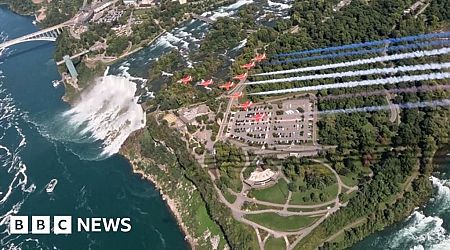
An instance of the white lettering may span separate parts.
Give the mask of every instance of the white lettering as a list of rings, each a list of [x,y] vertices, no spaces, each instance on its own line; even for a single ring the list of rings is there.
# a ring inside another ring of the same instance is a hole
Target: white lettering
[[[101,232],[101,220],[102,222],[101,218],[91,218],[91,223],[92,221],[91,225],[92,225],[91,231],[94,232]]]
[[[106,232],[109,232],[111,229],[112,227],[112,231],[117,232],[118,230],[120,220],[119,218],[113,219],[112,218],[110,219],[103,218],[103,224]]]
[[[130,232],[131,230],[131,219],[129,218],[122,218],[121,221],[122,228],[121,229],[122,232]]]
[[[79,232],[84,231],[89,232],[90,230],[90,222],[89,224],[90,220],[88,219],[87,218],[85,222],[82,218],[78,218],[77,223],[77,231]]]

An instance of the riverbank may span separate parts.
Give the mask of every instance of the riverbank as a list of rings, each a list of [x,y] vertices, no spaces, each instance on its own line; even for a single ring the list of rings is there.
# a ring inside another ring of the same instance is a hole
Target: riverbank
[[[73,104],[83,90],[91,84],[95,79],[104,75],[106,68],[146,48],[152,45],[156,40],[168,32],[164,30],[153,38],[144,46],[140,46],[131,50],[126,52],[118,57],[112,58],[109,60],[100,59],[98,60],[88,58],[86,61],[81,61],[77,67],[79,75],[78,80],[78,84],[75,86],[69,82],[63,81],[65,88],[65,92],[62,98],[63,101],[70,104]],[[61,65],[58,69],[61,75],[64,70]]]
[[[183,233],[186,241],[192,249],[225,249],[227,244],[220,229],[212,220],[207,212],[205,204],[195,186],[186,179],[183,175],[179,175],[180,171],[176,169],[170,170],[177,167],[158,164],[153,160],[136,154],[136,147],[138,142],[131,142],[135,139],[141,139],[141,131],[130,136],[131,140],[127,140],[120,152],[131,164],[133,173],[138,174],[143,179],[150,182],[159,192],[166,205],[176,220],[179,227]],[[163,154],[159,156],[165,157]]]
[[[382,250],[387,248],[398,249],[449,249],[450,245],[450,237],[448,233],[450,230],[450,224],[448,224],[450,217],[449,209],[450,205],[450,190],[448,186],[450,174],[450,147],[448,145],[439,147],[434,156],[433,163],[433,174],[429,177],[434,189],[430,191],[431,197],[419,206],[418,206],[404,219],[382,230],[371,235],[354,245],[350,250],[365,249]]]
[[[193,237],[190,233],[187,227],[183,221],[179,207],[178,202],[170,197],[170,196],[164,193],[162,186],[157,180],[154,176],[141,170],[137,166],[137,162],[132,161],[128,157],[124,155],[130,163],[132,167],[133,173],[140,175],[144,179],[152,183],[159,192],[162,198],[165,202],[168,208],[172,214],[176,219],[178,225],[181,230],[185,236],[186,241],[188,242],[190,246],[194,249],[197,244]]]
[[[447,163],[448,165],[448,160],[450,157],[450,144],[448,144],[438,149],[435,153],[433,160],[434,171],[440,171]]]
[[[120,154],[126,158],[130,164],[134,173],[140,175],[142,179],[146,180],[155,186],[166,205],[176,220],[179,227],[183,233],[187,242],[192,249],[222,249],[227,245],[219,227],[211,220],[206,212],[206,206],[196,188],[185,176],[181,174],[181,170],[171,164],[176,164],[176,160],[171,158],[172,154],[168,155],[167,151],[163,152],[157,149],[153,150],[155,155],[150,158],[142,155],[141,141],[146,137],[146,128],[132,133],[121,147]],[[218,234],[218,237],[210,237],[214,234]],[[201,211],[205,212],[202,216]]]
[[[63,93],[62,85],[55,89],[51,82],[60,77],[52,60],[55,48],[52,43],[43,43],[37,47],[35,43],[25,43],[12,48],[12,54],[3,54],[2,58],[0,82],[1,88],[1,105],[8,111],[7,116],[1,116],[0,134],[5,135],[1,142],[3,148],[0,163],[0,191],[10,190],[0,195],[4,202],[0,209],[0,218],[13,213],[19,215],[35,214],[37,210],[46,215],[56,215],[62,212],[84,218],[93,217],[130,217],[132,229],[129,233],[102,232],[93,234],[86,232],[77,233],[74,237],[64,237],[52,235],[23,235],[11,238],[7,231],[7,225],[0,225],[2,248],[11,249],[19,248],[26,249],[73,249],[75,245],[84,248],[107,249],[190,249],[175,220],[160,197],[158,191],[147,181],[132,173],[129,162],[117,154],[106,159],[88,160],[98,156],[97,152],[103,151],[100,145],[78,134],[67,135],[74,127],[62,120],[61,114],[71,108],[60,100]],[[16,37],[36,31],[36,26],[32,24],[33,17],[26,17],[15,14],[3,5],[0,9],[0,32],[7,37]],[[45,186],[53,179],[58,179],[58,184],[52,194],[45,193]],[[10,155],[5,152],[15,152]]]
[[[37,12],[35,12],[36,10],[30,6],[30,8],[29,9],[25,8],[21,9],[15,6],[13,2],[9,2],[4,0],[0,0],[0,6],[5,6],[11,11],[16,14],[23,16],[32,16]]]

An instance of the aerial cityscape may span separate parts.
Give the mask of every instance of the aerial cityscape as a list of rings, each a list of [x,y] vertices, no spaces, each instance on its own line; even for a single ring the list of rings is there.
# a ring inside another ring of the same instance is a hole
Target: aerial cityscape
[[[450,249],[450,0],[306,0],[0,0],[0,249],[295,249]]]

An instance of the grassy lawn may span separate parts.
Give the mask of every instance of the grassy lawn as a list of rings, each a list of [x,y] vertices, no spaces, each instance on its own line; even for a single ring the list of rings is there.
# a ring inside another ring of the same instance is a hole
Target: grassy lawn
[[[204,157],[204,164],[207,166],[213,168],[211,167],[215,167],[214,166],[215,161],[214,158],[211,154],[207,153],[206,153]]]
[[[228,191],[224,191],[223,194],[226,200],[232,204],[234,203],[237,197],[229,192]]]
[[[338,187],[337,183],[334,184],[329,186],[322,190],[316,189],[312,189],[308,190],[305,192],[296,192],[292,193],[290,204],[297,205],[303,205],[318,204],[324,202],[329,201],[333,199],[337,196],[338,188]],[[323,193],[327,194],[327,198],[328,197],[326,201],[320,201],[314,202],[315,201],[310,201],[306,202],[302,199],[307,196],[310,197],[310,196],[312,192],[316,192],[317,196],[321,193]]]
[[[278,215],[275,213],[266,213],[262,214],[258,214],[246,215],[245,217],[250,220],[267,227],[275,230],[286,231],[295,231],[308,226],[315,222],[319,218],[313,218],[305,216],[286,216],[288,217]]]
[[[254,211],[265,210],[269,209],[280,210],[280,208],[278,207],[267,206],[265,205],[245,201],[241,208],[243,210]]]
[[[252,190],[249,195],[250,197],[254,197],[259,200],[264,201],[281,204],[283,204],[286,202],[288,195],[288,186],[285,180],[283,179],[279,179],[277,184],[271,187],[264,189]]]
[[[213,236],[222,234],[221,233],[221,231],[217,224],[215,224],[209,216],[207,212],[206,207],[202,204],[203,205],[199,205],[195,213],[195,221],[198,222],[199,226],[197,228],[197,235],[202,235],[207,229],[211,232]],[[219,244],[219,246],[223,247],[225,243],[222,239]]]
[[[267,250],[278,250],[285,249],[286,245],[285,246],[285,242],[283,238],[278,238],[270,237],[265,244],[265,247],[263,247]]]
[[[346,234],[342,233],[340,234],[333,240],[330,242],[337,242],[345,240],[345,235]]]
[[[353,174],[349,174],[345,176],[343,175],[339,175],[340,178],[345,185],[350,187],[354,186],[358,184],[357,177],[357,176]]]
[[[321,206],[323,207],[311,208],[289,208],[286,210],[293,212],[309,212],[322,210],[327,209],[328,206]]]

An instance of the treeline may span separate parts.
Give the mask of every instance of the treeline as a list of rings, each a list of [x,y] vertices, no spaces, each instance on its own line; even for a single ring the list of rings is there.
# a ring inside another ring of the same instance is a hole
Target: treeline
[[[296,1],[293,7],[290,23],[285,23],[284,32],[267,48],[269,55],[339,45],[376,40],[391,37],[397,37],[422,33],[430,32],[444,25],[450,14],[448,1],[442,0],[433,0],[428,8],[417,17],[403,12],[410,7],[414,1],[410,0],[393,1],[385,0],[371,1],[355,0],[349,5],[336,12],[333,11],[334,3],[329,1],[308,0],[310,1]],[[256,72],[281,70],[295,67],[316,65],[328,63],[331,59],[322,59],[313,61],[290,63],[279,65],[261,65],[255,69]],[[272,88],[289,87],[295,85],[287,83],[288,86],[281,86],[276,84],[252,86],[251,91],[257,91],[268,90]],[[311,85],[328,83],[325,81],[310,81]],[[333,63],[348,60],[349,58],[333,59]],[[295,86],[302,86],[298,82]],[[287,58],[279,58],[283,60]]]
[[[157,105],[163,110],[174,109],[197,102],[206,101],[224,92],[216,87],[233,77],[227,69],[231,64],[227,57],[218,55],[229,51],[238,45],[240,41],[244,40],[247,36],[245,29],[251,26],[254,21],[249,21],[250,18],[245,11],[240,14],[240,18],[234,19],[226,17],[217,20],[201,44],[200,49],[191,51],[189,59],[195,62],[194,68],[188,68],[183,62],[178,52],[173,52],[163,56],[152,67],[149,71],[149,79],[156,80],[162,69],[174,73],[174,76],[167,82],[165,87],[158,93],[155,99],[150,101],[153,105]],[[214,78],[215,83],[211,92],[193,85],[203,79],[209,79],[214,76],[218,78]],[[194,78],[194,82],[187,86],[176,82],[184,76],[189,74]],[[150,85],[154,82],[148,81]]]
[[[240,148],[228,142],[227,143],[219,142],[215,144],[215,165],[218,169],[220,173],[220,178],[216,184],[222,191],[226,191],[227,187],[235,191],[239,193],[242,186],[240,177],[240,173],[246,162],[244,151]]]
[[[69,20],[77,13],[82,6],[84,0],[54,0],[45,5],[47,9],[46,12],[46,18],[41,22],[42,26],[47,27],[53,26]]]
[[[141,153],[150,159],[154,160],[158,163],[166,165],[172,168],[179,168],[178,172],[183,175],[196,186],[206,204],[207,209],[210,216],[222,229],[231,248],[232,249],[258,249],[256,236],[253,232],[253,229],[242,224],[235,220],[231,212],[219,199],[206,169],[200,166],[186,148],[185,143],[181,138],[182,136],[176,131],[168,127],[167,122],[161,119],[162,123],[158,124],[155,117],[149,116],[147,120],[146,136],[141,137],[140,143]],[[153,151],[155,142],[164,147],[159,147],[157,154]]]
[[[349,201],[348,205],[328,218],[298,245],[298,249],[315,249],[326,239],[354,221],[362,220],[361,223],[344,232],[344,239],[323,245],[323,249],[341,249],[349,246],[370,234],[404,218],[416,207],[429,197],[431,186],[428,177],[432,170],[431,161],[435,151],[439,146],[448,143],[448,136],[450,132],[449,108],[424,108],[418,109],[402,110],[395,122],[390,122],[390,111],[332,115],[322,116],[318,124],[320,144],[338,145],[335,150],[331,150],[325,155],[339,174],[345,175],[350,172],[359,174],[360,185],[358,194]],[[356,1],[336,12],[332,10],[334,4],[328,1],[311,0],[296,2],[292,12],[292,23],[284,23],[278,27],[286,32],[268,47],[269,54],[273,54],[359,42],[429,32],[444,27],[449,20],[450,10],[448,1],[432,0],[430,6],[417,18],[404,12],[414,1],[390,1],[386,0]],[[364,97],[319,101],[319,110],[386,105],[386,95],[378,97]],[[393,103],[428,101],[450,97],[449,91],[435,91],[437,92],[398,94],[394,97]],[[316,93],[318,97],[351,93],[384,88],[379,87],[327,90]],[[308,65],[327,63],[327,59],[315,62],[258,67],[255,71],[272,71]],[[425,83],[415,83],[399,84],[393,87],[407,87],[440,84],[444,82],[430,81]],[[252,86],[251,91],[269,90],[280,85],[266,85]],[[294,175],[300,173],[300,168],[294,166],[286,166],[286,173]],[[329,80],[308,82],[308,85],[330,83]],[[408,61],[408,63],[428,63],[426,59]],[[306,83],[292,83],[283,87],[301,86]],[[436,60],[442,62],[447,57]],[[367,175],[367,169],[372,173]],[[396,123],[400,118],[400,124]],[[384,65],[373,65],[377,67]]]
[[[349,221],[356,221],[363,218],[367,221],[357,226],[344,231],[344,236],[343,240],[334,242],[325,242],[321,249],[343,249],[352,245],[375,231],[381,230],[386,226],[402,220],[411,213],[416,206],[426,201],[431,189],[431,185],[427,177],[423,175],[416,178],[411,184],[411,188],[407,191],[403,192],[404,186],[396,183],[402,183],[417,163],[412,151],[399,159],[394,155],[388,157],[378,166],[379,170],[371,183],[363,186],[360,194],[351,200],[346,208],[342,209],[334,216],[324,222],[325,235],[330,235],[347,225]]]
[[[38,9],[36,4],[35,4],[30,0],[23,0],[19,1],[15,0],[0,0],[0,5],[4,5],[2,4],[8,5],[10,9],[19,14],[27,15],[34,14],[34,12]]]
[[[292,10],[291,20],[293,26],[298,26],[298,32],[294,34],[287,34],[279,39],[278,44],[272,48],[274,53],[278,53],[337,45],[368,41],[383,38],[388,36],[405,34],[408,32],[404,30],[393,29],[393,27],[400,24],[405,20],[410,19],[409,16],[403,16],[403,11],[407,9],[413,2],[412,0],[405,0],[393,1],[385,0],[371,1],[355,0],[349,5],[336,12],[333,11],[334,3],[330,1],[308,0],[310,1],[296,1]],[[413,27],[415,32],[424,32],[424,25]]]

